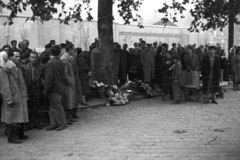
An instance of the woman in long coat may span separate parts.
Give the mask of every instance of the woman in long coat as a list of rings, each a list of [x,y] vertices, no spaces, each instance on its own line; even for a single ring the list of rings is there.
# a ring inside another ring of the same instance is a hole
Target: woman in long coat
[[[86,99],[85,99],[88,94],[90,93],[90,89],[89,82],[88,72],[90,72],[90,69],[88,65],[87,66],[87,61],[84,57],[89,53],[87,51],[81,52],[81,49],[79,48],[78,47],[77,52],[78,56],[77,57],[78,75],[79,76],[82,88],[82,102],[83,100],[82,104],[87,105]]]
[[[220,71],[220,59],[218,55],[216,55],[216,49],[214,46],[210,46],[209,49],[209,55],[205,56],[202,61],[202,66],[201,70],[203,85],[204,102],[204,103],[208,103],[208,100],[211,99],[213,104],[214,103],[217,104],[217,103],[215,100],[215,93],[218,92],[219,92]]]
[[[141,62],[141,55],[140,51],[137,47],[136,45],[136,48],[135,48],[131,50],[130,49],[129,65],[128,63],[129,68],[128,72],[129,80],[131,80],[131,81],[136,79],[137,80],[143,80],[143,71],[142,67],[143,69]]]
[[[154,71],[155,57],[156,53],[153,48],[152,48],[147,44],[146,48],[142,49],[141,52],[141,60],[143,67],[144,78],[145,82],[150,83],[151,83],[153,78],[154,78]]]
[[[73,108],[73,112],[72,117],[75,118],[79,118],[77,114],[78,112],[78,104],[83,102],[82,97],[82,87],[81,82],[79,76],[78,66],[77,61],[77,54],[73,49],[72,52],[74,52],[73,56],[71,57],[73,61],[73,70],[74,78],[75,86],[74,90],[75,94],[75,107]]]
[[[156,85],[157,85],[157,91],[159,91],[160,83],[161,85],[162,81],[163,72],[161,68],[162,56],[161,51],[162,53],[162,47],[160,46],[159,45],[156,51],[155,60],[155,76],[154,80]]]
[[[162,91],[163,93],[162,100],[165,101],[165,96],[169,94],[171,99],[172,97],[173,99],[172,84],[172,70],[169,70],[173,64],[173,61],[172,61],[170,53],[166,51],[167,52],[163,52],[162,60],[161,65],[162,63],[161,67],[163,71],[162,84]]]
[[[231,63],[231,69],[232,75],[233,87],[234,91],[239,90],[240,90],[240,88],[238,87],[240,80],[240,47],[237,47],[235,55],[232,56]]]
[[[8,142],[11,143],[20,143],[22,142],[17,139],[24,139],[28,138],[24,136],[24,132],[23,123],[25,123],[29,122],[28,112],[27,105],[27,90],[23,76],[23,73],[20,67],[16,68],[17,67],[13,67],[10,71],[6,71],[1,68],[0,69],[0,89],[3,100],[2,103],[2,110],[1,121],[6,123],[6,131],[8,138]]]

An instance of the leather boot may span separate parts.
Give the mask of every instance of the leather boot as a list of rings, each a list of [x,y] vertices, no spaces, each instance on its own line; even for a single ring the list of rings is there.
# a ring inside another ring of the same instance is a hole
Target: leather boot
[[[28,139],[28,136],[26,135],[24,135],[24,124],[20,124],[21,128],[20,126],[19,133],[19,139]]]
[[[72,117],[77,119],[78,118],[80,117],[77,115],[78,113],[78,109],[76,108],[73,109],[73,113]]]
[[[237,85],[234,81],[233,83],[233,90],[236,91],[237,91]]]
[[[20,140],[19,139],[19,131],[21,126],[14,124],[7,124],[7,130],[8,142],[10,143],[19,144],[23,142]]]
[[[73,123],[69,121],[69,110],[66,110],[65,108],[65,113],[66,121],[67,125],[72,125]]]
[[[5,124],[5,128],[4,135],[7,136],[7,124]]]
[[[69,117],[69,121],[72,122],[77,122],[77,120],[73,119],[73,108],[72,110],[68,110]]]

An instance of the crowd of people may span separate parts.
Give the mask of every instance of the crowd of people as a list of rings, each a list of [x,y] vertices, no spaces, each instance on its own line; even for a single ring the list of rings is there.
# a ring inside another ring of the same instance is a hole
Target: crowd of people
[[[15,40],[11,41],[11,46],[7,45],[3,46],[0,56],[0,85],[2,110],[1,111],[1,122],[5,123],[6,128],[5,133],[9,143],[22,143],[22,139],[29,138],[23,132],[35,128],[42,129],[41,125],[44,120],[49,121],[50,125],[45,129],[60,131],[66,129],[68,125],[72,125],[78,117],[78,104],[88,105],[87,101],[95,96],[92,95],[93,90],[88,83],[90,79],[100,81],[99,76],[99,62],[101,47],[101,41],[95,38],[95,42],[89,47],[89,51],[84,51],[80,48],[75,48],[73,44],[68,41],[57,46],[55,40],[51,40],[45,47],[45,49],[42,53],[38,53],[29,48],[29,41],[25,40],[19,43]],[[173,99],[175,104],[180,103],[183,86],[182,77],[182,72],[201,72],[203,85],[204,103],[211,102],[217,104],[216,99],[216,94],[219,90],[219,83],[222,81],[230,81],[231,76],[234,90],[239,90],[238,84],[240,81],[240,47],[233,47],[227,59],[226,52],[218,46],[202,46],[190,45],[184,46],[173,43],[171,48],[165,43],[147,43],[140,38],[139,42],[134,43],[134,48],[129,48],[127,43],[122,45],[115,43],[113,45],[113,54],[118,55],[118,63],[116,64],[118,69],[118,85],[123,85],[128,81],[141,80],[149,84],[155,88],[157,92],[162,91],[162,101],[166,100],[166,96],[170,94],[170,99]],[[97,97],[103,98],[105,96],[103,90],[98,90]],[[47,117],[43,112],[48,111]]]

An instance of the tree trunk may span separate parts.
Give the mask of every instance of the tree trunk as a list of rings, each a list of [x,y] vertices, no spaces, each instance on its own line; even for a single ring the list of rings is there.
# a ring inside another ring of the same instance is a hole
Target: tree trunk
[[[234,44],[234,21],[235,17],[234,13],[231,12],[229,15],[229,23],[228,27],[229,31],[228,38],[228,50],[229,52],[231,48],[232,48]],[[233,4],[233,0],[229,0],[230,6],[233,6],[234,2]]]
[[[113,53],[113,1],[111,0],[99,0],[98,3],[98,32],[99,38],[101,42],[101,47],[100,51],[101,55],[101,59],[99,61],[101,67],[100,71],[101,73],[101,77],[100,78],[104,84],[110,85],[117,84],[116,79],[118,72],[118,66],[114,66],[115,58],[113,57],[115,57]]]

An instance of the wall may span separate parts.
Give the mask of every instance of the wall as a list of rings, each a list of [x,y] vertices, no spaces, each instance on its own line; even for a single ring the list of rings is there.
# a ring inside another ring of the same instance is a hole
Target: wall
[[[40,21],[30,22],[29,21],[25,22],[26,16],[20,16],[14,19],[14,24],[10,26],[3,26],[0,32],[0,45],[9,44],[11,40],[15,39],[19,42],[23,39],[28,39],[30,42],[30,48],[43,48],[51,39],[55,40],[57,44],[63,43],[67,40],[72,41],[76,47],[80,47],[86,50],[94,40],[94,39],[98,37],[97,22],[93,21],[89,22],[85,21],[76,23],[72,22],[68,25],[60,24],[58,20],[54,19],[50,21],[42,23]],[[113,26],[114,36],[114,41],[119,42],[122,46],[122,44],[127,43],[132,47],[134,42],[138,42],[140,38],[144,39],[148,43],[158,42],[167,43],[170,45],[173,43],[180,43],[184,45],[196,43],[198,45],[203,44],[203,43],[198,36],[198,34],[188,33],[187,28],[175,27],[169,27],[149,25],[144,25],[144,29],[140,29],[137,25],[125,25],[114,23]],[[0,14],[0,23],[3,23],[7,21],[6,16]]]

